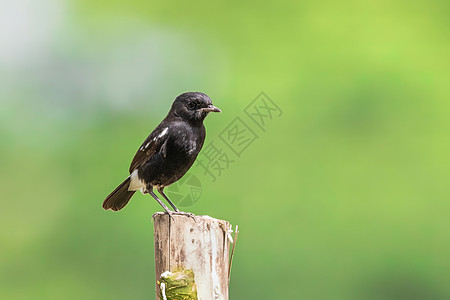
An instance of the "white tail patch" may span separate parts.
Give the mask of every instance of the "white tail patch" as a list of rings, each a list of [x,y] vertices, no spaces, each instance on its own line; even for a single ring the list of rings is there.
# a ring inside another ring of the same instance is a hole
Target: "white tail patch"
[[[145,183],[139,178],[137,169],[135,169],[130,176],[130,184],[128,188],[129,191],[135,191],[145,187]]]

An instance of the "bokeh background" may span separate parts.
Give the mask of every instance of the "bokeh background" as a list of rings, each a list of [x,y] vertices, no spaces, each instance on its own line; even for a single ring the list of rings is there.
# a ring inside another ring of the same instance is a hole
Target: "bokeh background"
[[[263,90],[284,112],[269,122],[264,131],[254,127],[257,138],[213,183],[196,164],[190,172],[202,180],[201,199],[186,209],[197,214],[206,214],[238,224],[241,232],[232,268],[231,299],[450,299],[450,166],[449,1],[386,0],[374,1],[186,1],[27,0],[3,1],[0,10],[0,178],[2,187],[0,217],[0,299],[153,299],[154,291],[153,229],[150,216],[161,208],[148,196],[136,195],[123,211],[116,213],[102,211],[101,204],[106,195],[126,177],[130,160],[145,137],[165,116],[175,96],[188,90],[208,93],[223,113],[207,117],[207,142],[219,140],[220,134],[236,116],[245,116],[244,109]]]

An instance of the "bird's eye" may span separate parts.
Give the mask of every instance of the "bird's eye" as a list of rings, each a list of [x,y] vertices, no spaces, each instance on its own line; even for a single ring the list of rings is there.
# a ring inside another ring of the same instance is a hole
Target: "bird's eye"
[[[198,105],[194,102],[188,102],[186,106],[189,110],[195,110],[197,106]]]

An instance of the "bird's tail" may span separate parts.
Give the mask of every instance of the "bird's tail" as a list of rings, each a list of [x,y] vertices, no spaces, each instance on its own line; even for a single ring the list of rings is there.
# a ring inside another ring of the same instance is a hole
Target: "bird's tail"
[[[128,189],[130,182],[130,177],[127,177],[116,189],[107,196],[102,205],[105,210],[112,209],[113,211],[117,211],[122,209],[129,201],[133,195],[134,195],[135,191],[129,191]]]

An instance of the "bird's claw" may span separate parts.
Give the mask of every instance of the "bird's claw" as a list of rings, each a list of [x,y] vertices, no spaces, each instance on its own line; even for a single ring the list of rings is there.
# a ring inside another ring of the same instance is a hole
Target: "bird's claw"
[[[195,220],[195,214],[188,212],[180,211],[177,213],[184,215],[186,215],[191,218]]]
[[[167,213],[172,220],[172,221],[176,221],[175,220],[173,216],[173,211],[168,210],[164,211]]]
[[[172,220],[173,221],[175,221],[175,217],[174,219],[173,215],[185,215],[193,219],[194,220],[196,220],[195,216],[196,216],[195,214],[187,212],[176,210],[178,211],[166,210],[165,209],[165,213],[167,213]]]

